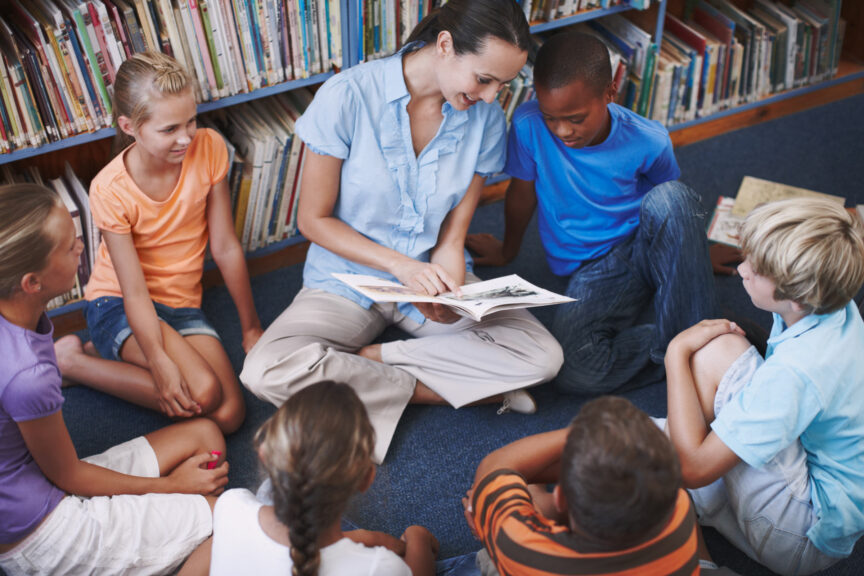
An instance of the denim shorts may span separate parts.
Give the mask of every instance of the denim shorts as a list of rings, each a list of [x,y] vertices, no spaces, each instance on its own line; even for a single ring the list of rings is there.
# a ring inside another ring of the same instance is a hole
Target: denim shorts
[[[133,334],[124,309],[123,298],[106,296],[87,302],[84,311],[91,339],[99,354],[105,359],[120,360],[119,354],[124,341]],[[172,308],[153,301],[157,317],[183,336],[196,335],[208,335],[220,340],[219,336],[200,308]]]

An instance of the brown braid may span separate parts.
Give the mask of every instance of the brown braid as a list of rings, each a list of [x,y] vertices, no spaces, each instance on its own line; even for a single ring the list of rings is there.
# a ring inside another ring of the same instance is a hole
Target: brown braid
[[[261,461],[273,483],[274,509],[276,517],[288,527],[291,546],[292,576],[312,576],[318,573],[320,562],[319,539],[322,533],[341,517],[351,496],[360,489],[368,474],[374,445],[374,433],[363,405],[352,389],[343,383],[323,382],[304,389],[294,395],[259,429],[255,439]]]

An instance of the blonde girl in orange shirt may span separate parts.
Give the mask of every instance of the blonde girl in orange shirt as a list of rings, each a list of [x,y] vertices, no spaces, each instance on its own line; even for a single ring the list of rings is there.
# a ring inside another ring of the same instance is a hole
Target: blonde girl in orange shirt
[[[58,340],[55,348],[63,377],[163,413],[172,418],[204,416],[214,421],[224,433],[231,433],[241,425],[245,415],[244,400],[232,366],[217,335],[200,309],[202,290],[200,282],[207,243],[238,311],[244,351],[250,349],[262,333],[252,296],[243,250],[234,232],[226,177],[228,166],[226,146],[216,131],[196,128],[196,102],[190,78],[176,60],[159,52],[137,53],[120,66],[115,83],[115,112],[119,131],[135,140],[108,164],[91,183],[90,198],[94,223],[101,230],[102,240],[86,292],[85,312],[93,346],[85,349],[75,335]]]

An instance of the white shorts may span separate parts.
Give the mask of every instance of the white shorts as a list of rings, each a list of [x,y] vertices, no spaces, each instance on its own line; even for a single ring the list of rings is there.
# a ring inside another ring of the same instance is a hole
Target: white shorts
[[[127,495],[89,498],[66,496],[34,532],[29,535],[13,549],[0,556],[0,567],[10,576],[22,574],[44,575],[63,574],[165,574],[175,571],[191,552],[212,533],[212,513],[206,498],[198,495],[164,494],[149,494],[140,496]],[[83,460],[121,473],[147,477],[159,477],[159,470],[155,452],[144,437],[139,437]]]

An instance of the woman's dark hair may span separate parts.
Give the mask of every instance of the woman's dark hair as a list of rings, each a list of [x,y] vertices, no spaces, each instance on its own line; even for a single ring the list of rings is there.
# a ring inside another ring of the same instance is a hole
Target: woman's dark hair
[[[514,0],[450,0],[445,4],[431,12],[413,30],[407,42],[418,41],[433,45],[441,31],[447,31],[452,35],[454,51],[458,55],[479,53],[483,48],[489,36],[501,39],[527,52],[530,46],[530,30],[521,6]]]
[[[255,442],[260,459],[272,482],[275,514],[278,520],[288,527],[293,576],[313,576],[317,574],[320,562],[319,535],[341,517],[352,495],[364,487],[370,471],[375,441],[375,435],[364,406],[349,385],[326,381],[305,388],[290,397],[282,406],[256,433]]]

